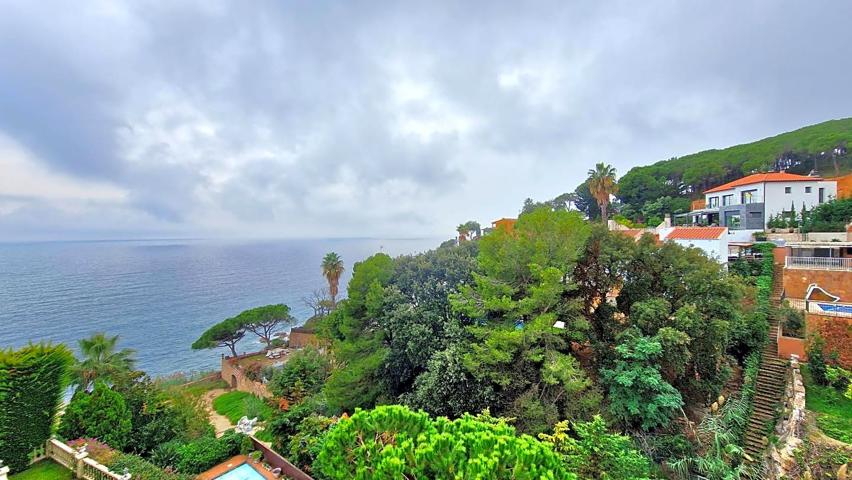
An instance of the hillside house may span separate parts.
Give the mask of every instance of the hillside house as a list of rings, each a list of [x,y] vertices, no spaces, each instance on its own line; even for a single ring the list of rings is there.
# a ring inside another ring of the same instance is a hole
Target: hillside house
[[[770,217],[795,209],[799,213],[803,207],[810,209],[837,197],[837,182],[816,177],[797,175],[784,172],[771,172],[750,175],[704,191],[704,206],[677,217],[682,220],[689,224],[727,227],[737,240],[746,240],[753,232],[765,230]]]

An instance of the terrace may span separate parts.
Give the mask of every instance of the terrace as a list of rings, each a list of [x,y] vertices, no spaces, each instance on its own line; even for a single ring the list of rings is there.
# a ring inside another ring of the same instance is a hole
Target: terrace
[[[786,256],[785,267],[789,269],[818,270],[852,271],[852,242],[797,242],[786,245],[790,248],[790,254]]]

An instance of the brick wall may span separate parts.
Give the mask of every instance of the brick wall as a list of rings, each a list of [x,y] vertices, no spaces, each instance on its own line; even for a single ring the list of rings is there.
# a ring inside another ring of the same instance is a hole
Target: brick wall
[[[233,358],[227,357],[222,357],[221,366],[221,378],[226,381],[231,388],[241,391],[248,392],[263,398],[267,398],[272,396],[265,385],[247,378],[242,370],[239,366],[238,360],[251,356],[251,355]]]
[[[826,354],[833,352],[839,353],[839,360],[842,366],[847,369],[852,368],[852,318],[819,315],[808,313],[806,316],[806,329],[809,336],[815,333],[819,333],[826,342]]]
[[[852,272],[848,271],[831,271],[817,270],[795,269],[785,268],[784,273],[784,284],[785,296],[794,299],[804,299],[809,285],[815,283],[830,293],[840,297],[840,302],[845,302],[852,303]]]

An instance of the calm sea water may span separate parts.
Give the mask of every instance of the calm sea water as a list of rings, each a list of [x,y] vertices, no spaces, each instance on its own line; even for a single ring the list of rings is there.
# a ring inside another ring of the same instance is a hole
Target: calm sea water
[[[254,306],[276,303],[286,303],[301,323],[308,317],[309,310],[301,301],[302,297],[326,285],[320,271],[321,258],[327,251],[337,251],[347,264],[340,290],[350,278],[353,263],[380,251],[393,255],[419,252],[436,247],[439,239],[404,240],[352,239],[348,240],[290,240],[259,242],[230,242],[181,240],[0,244],[0,348],[17,347],[40,341],[64,342],[75,348],[77,340],[99,331],[121,336],[121,346],[136,349],[139,367],[153,375],[216,368],[221,350],[193,351],[189,345],[210,325]],[[253,335],[247,335],[239,350],[252,351],[259,346]]]

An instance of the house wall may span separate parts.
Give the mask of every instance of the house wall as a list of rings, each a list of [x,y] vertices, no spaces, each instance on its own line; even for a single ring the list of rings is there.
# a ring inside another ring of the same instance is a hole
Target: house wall
[[[706,203],[708,207],[711,205],[711,197],[719,197],[718,206],[722,207],[723,196],[733,194],[733,205],[740,204],[741,200],[741,193],[745,191],[755,190],[756,202],[762,202],[765,197],[764,192],[764,183],[733,187],[733,189],[717,192],[705,194]]]
[[[785,296],[794,299],[804,299],[809,285],[815,283],[830,293],[840,297],[840,302],[848,303],[852,303],[852,271],[834,271],[784,268],[783,281]]]
[[[722,263],[727,263],[728,247],[728,241],[727,236],[723,235],[718,239],[711,240],[681,239],[674,239],[673,242],[685,247],[695,247],[703,250],[708,257],[713,258]]]
[[[811,182],[800,181],[798,182],[770,182],[766,183],[765,192],[765,213],[767,221],[770,217],[789,210],[793,204],[797,212],[801,211],[803,204],[806,208],[810,209],[819,204],[819,188],[825,188],[825,202],[836,197],[837,193],[837,185],[835,181],[817,181]],[[791,193],[785,193],[785,187],[791,187]],[[811,193],[805,193],[805,187],[811,187]]]

